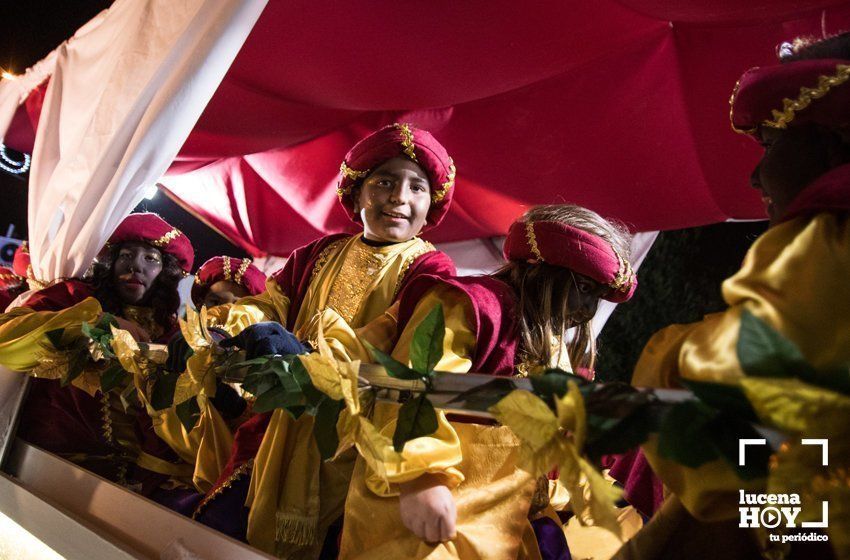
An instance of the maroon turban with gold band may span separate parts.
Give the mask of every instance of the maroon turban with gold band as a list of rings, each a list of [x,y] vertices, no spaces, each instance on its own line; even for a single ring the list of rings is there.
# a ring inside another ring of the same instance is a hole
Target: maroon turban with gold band
[[[850,125],[850,60],[836,59],[814,59],[790,62],[767,67],[757,67],[749,70],[739,80],[730,100],[731,107],[730,116],[733,130],[740,133],[756,135],[760,126],[782,129],[798,124],[813,123],[834,127]]]
[[[107,242],[107,247],[117,244],[134,241],[144,242],[158,249],[162,252],[174,256],[182,270],[188,274],[191,270],[194,257],[194,248],[186,235],[156,214],[152,213],[136,213],[128,216],[118,227]]]
[[[16,289],[24,285],[25,278],[16,273],[13,269],[6,267],[0,266],[0,290],[5,290]],[[2,312],[1,308],[0,312]]]
[[[196,272],[196,278],[191,291],[192,300],[198,305],[203,301],[211,286],[220,281],[231,281],[243,287],[252,295],[258,295],[265,290],[266,275],[252,264],[251,258],[240,259],[227,256],[217,256],[206,261]]]
[[[24,278],[33,278],[33,273],[31,263],[31,259],[26,241],[24,241],[16,250],[13,257],[13,263],[12,268],[15,274]]]
[[[396,123],[379,129],[357,143],[346,155],[340,167],[341,175],[337,193],[341,202],[355,222],[359,222],[359,215],[354,212],[354,200],[352,196],[352,187],[367,176],[373,170],[389,159],[400,156],[406,157],[415,162],[425,171],[429,178],[431,194],[431,204],[423,231],[437,226],[448,211],[453,195],[456,171],[455,165],[443,146],[428,132],[412,125]]]
[[[637,286],[637,278],[629,262],[622,257],[607,240],[578,228],[560,222],[550,221],[517,221],[511,225],[504,246],[504,255],[507,260],[535,263],[542,262],[566,268],[586,276],[610,288],[602,298],[617,303],[624,302],[631,298]]]

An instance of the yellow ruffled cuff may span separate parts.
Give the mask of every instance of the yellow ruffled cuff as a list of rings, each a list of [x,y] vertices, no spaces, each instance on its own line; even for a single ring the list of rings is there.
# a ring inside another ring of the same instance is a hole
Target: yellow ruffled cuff
[[[25,371],[37,366],[44,346],[51,347],[45,334],[53,330],[68,329],[67,337],[72,332],[79,336],[81,326],[83,322],[95,323],[102,312],[99,302],[93,298],[87,298],[81,302],[64,310],[52,312],[42,311],[33,311],[28,308],[17,308],[0,316],[0,364],[14,370]]]
[[[385,462],[382,466],[383,476],[369,468],[366,478],[366,485],[371,491],[380,496],[386,497],[399,496],[398,484],[412,481],[425,473],[441,475],[449,488],[455,488],[465,479],[458,467],[462,460],[461,443],[457,433],[441,410],[437,410],[438,430],[430,436],[417,438],[406,443],[399,462]],[[376,403],[374,425],[381,426],[380,431],[382,435],[391,438],[395,430],[398,405],[391,403]]]

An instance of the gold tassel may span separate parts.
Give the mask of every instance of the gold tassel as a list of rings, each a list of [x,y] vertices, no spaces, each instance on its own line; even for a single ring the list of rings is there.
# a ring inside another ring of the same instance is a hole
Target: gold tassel
[[[317,528],[318,518],[296,517],[280,512],[276,512],[276,532],[275,539],[277,543],[288,543],[303,546],[309,546],[315,544],[317,540]]]

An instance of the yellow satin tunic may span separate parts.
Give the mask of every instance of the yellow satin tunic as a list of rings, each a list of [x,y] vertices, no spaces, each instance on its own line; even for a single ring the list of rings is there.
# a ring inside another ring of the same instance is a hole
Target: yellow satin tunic
[[[739,272],[723,283],[723,295],[729,307],[727,311],[706,316],[702,322],[686,325],[673,325],[654,335],[645,348],[637,365],[632,382],[635,386],[658,387],[676,387],[680,378],[731,384],[744,375],[736,353],[741,313],[745,309],[768,324],[798,346],[807,360],[817,369],[846,366],[850,361],[850,221],[846,214],[821,213],[813,217],[798,218],[770,228],[750,249]],[[738,514],[737,491],[759,485],[759,481],[743,483],[723,461],[714,461],[696,469],[686,468],[658,456],[655,441],[644,447],[650,463],[668,487],[675,492],[689,511],[701,519],[709,521],[733,517]]]

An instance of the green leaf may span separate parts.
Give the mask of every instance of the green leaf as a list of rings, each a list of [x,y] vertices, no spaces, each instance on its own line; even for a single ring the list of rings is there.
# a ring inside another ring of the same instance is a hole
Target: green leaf
[[[460,403],[465,410],[487,411],[494,405],[509,394],[516,389],[516,385],[510,378],[498,377],[482,385],[466,390],[450,400],[449,403]]]
[[[200,409],[195,396],[175,406],[175,411],[181,423],[188,433],[197,425],[200,418]]]
[[[160,371],[159,375],[154,382],[151,391],[151,396],[150,400],[152,408],[157,411],[169,408],[173,405],[174,395],[179,373],[173,372]]]
[[[400,379],[409,380],[415,380],[423,378],[423,374],[410,368],[406,365],[396,360],[390,356],[384,353],[367,342],[364,342],[378,363],[382,365],[386,370],[389,376]]]
[[[94,338],[92,331],[93,327],[87,322],[84,321],[81,326],[81,331],[84,336],[88,338]]]
[[[714,446],[705,444],[711,440],[708,427],[716,415],[716,411],[697,401],[688,401],[677,404],[670,408],[661,423],[658,442],[658,448],[660,455],[688,467],[695,468],[718,457],[718,453]]]
[[[758,416],[741,388],[733,385],[680,379],[679,381],[687,388],[691,390],[697,398],[706,404],[719,410],[729,412],[735,417],[739,417],[751,422],[758,422]]]
[[[89,353],[87,348],[77,346],[70,350],[68,373],[66,377],[62,379],[60,386],[66,386],[69,384],[75,379],[81,375],[89,360]]]
[[[445,328],[442,304],[437,304],[417,327],[413,336],[410,347],[410,357],[412,368],[422,375],[427,375],[433,371],[442,357]]]
[[[301,404],[302,395],[299,393],[293,393],[288,391],[282,386],[278,385],[258,395],[253,407],[253,412],[260,413],[271,411],[277,408],[286,408]]]
[[[281,382],[276,374],[270,371],[258,371],[247,374],[242,383],[242,388],[256,397],[276,386],[280,386]]]
[[[101,376],[101,392],[106,393],[124,384],[124,383],[129,377],[129,373],[124,370],[120,364],[117,363],[112,365],[103,372]]]
[[[431,435],[437,430],[438,426],[435,409],[425,393],[405,402],[399,409],[397,425],[393,437],[393,444],[396,452],[402,452],[406,442],[416,438]]]
[[[749,480],[766,477],[768,473],[769,462],[772,451],[768,446],[752,446],[747,449],[746,458],[746,463],[743,467],[738,465],[739,441],[745,438],[749,439],[762,437],[749,422],[729,414],[720,414],[708,425],[706,444],[714,447],[718,453],[736,472],[744,480]]]
[[[737,350],[738,359],[744,372],[748,375],[756,377],[798,377],[815,374],[812,366],[807,363],[798,347],[775,330],[766,323],[753,315],[747,310],[743,310],[741,317],[741,322]]]
[[[46,332],[45,335],[53,347],[57,350],[61,350],[63,347],[62,342],[62,338],[64,333],[64,329],[57,329]]]
[[[587,414],[588,434],[585,446],[585,451],[591,458],[596,459],[603,455],[624,453],[646,442],[650,434],[659,431],[659,419],[673,405],[656,402],[647,402],[628,416],[621,418],[604,417],[594,414]]]
[[[323,461],[333,457],[339,445],[339,439],[337,431],[337,424],[339,416],[344,404],[342,400],[337,401],[326,397],[318,404],[316,412],[313,429],[313,433]]]
[[[323,393],[315,388],[308,372],[300,360],[297,359],[292,361],[289,368],[293,378],[297,383],[306,402],[308,414],[317,415],[318,407],[327,396]]]
[[[562,398],[566,393],[569,381],[574,381],[581,387],[587,382],[584,379],[569,373],[561,371],[550,370],[540,375],[530,375],[529,379],[532,385],[533,392],[551,406],[554,406],[554,397]]]
[[[103,313],[98,322],[97,327],[107,332],[111,332],[110,326],[114,326],[118,327],[118,323],[114,315],[110,313]]]

